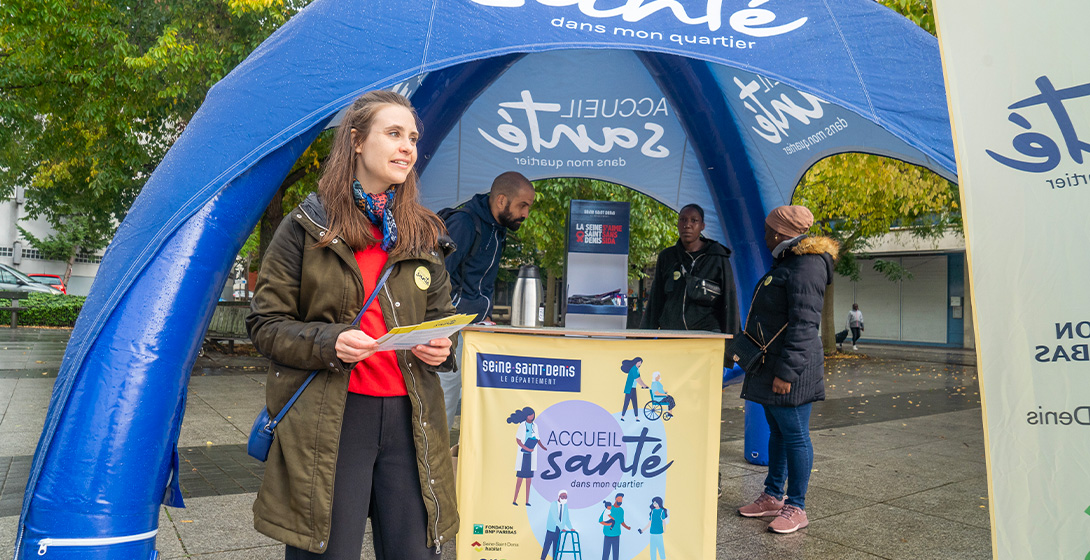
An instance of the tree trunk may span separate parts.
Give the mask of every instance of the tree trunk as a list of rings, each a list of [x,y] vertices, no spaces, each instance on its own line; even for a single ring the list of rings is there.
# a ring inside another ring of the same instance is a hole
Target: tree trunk
[[[546,276],[547,278],[545,304],[545,310],[544,325],[551,327],[557,325],[556,303],[557,295],[556,285],[557,281],[556,273],[548,269]]]
[[[837,353],[837,348],[835,339],[837,330],[836,321],[834,314],[834,284],[829,284],[826,288],[822,311],[821,332],[824,354],[827,356]]]
[[[62,280],[62,284],[66,291],[75,261],[80,251],[80,246],[76,245],[73,249],[69,257],[66,262],[66,268]]]
[[[260,221],[259,244],[258,258],[262,259],[275,232],[283,218],[284,214],[283,207],[283,196],[287,188],[285,185],[281,185],[264,211]]]
[[[287,175],[270,201],[263,214],[260,223],[258,260],[263,257],[274,234],[284,216],[283,203],[283,198],[287,190],[293,185],[308,174],[310,168],[304,167],[295,170]]]

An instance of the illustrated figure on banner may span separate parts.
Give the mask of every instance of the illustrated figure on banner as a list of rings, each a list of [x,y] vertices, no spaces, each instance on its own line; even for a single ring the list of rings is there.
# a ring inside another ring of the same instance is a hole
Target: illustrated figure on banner
[[[367,517],[371,517],[377,556],[410,559],[434,558],[455,535],[458,524],[453,467],[449,457],[428,451],[448,443],[442,391],[435,370],[453,365],[450,338],[435,339],[406,351],[376,352],[376,339],[387,333],[387,325],[413,324],[454,314],[441,250],[451,244],[441,236],[442,220],[420,204],[414,165],[417,157],[418,119],[410,102],[399,94],[375,90],[355,100],[338,128],[317,189],[280,223],[263,258],[246,327],[255,347],[272,361],[265,388],[270,412],[285,407],[310,370],[317,370],[315,380],[302,391],[277,429],[253,509],[255,530],[286,544],[285,559],[360,559]],[[352,316],[376,293],[356,325]]]
[[[638,357],[628,360],[623,360],[620,367],[621,371],[627,374],[624,390],[625,395],[620,420],[624,422],[624,416],[630,403],[632,407],[635,420],[639,423],[639,408],[637,396],[637,387],[648,388],[640,376],[639,368],[643,363],[642,358]]]
[[[662,383],[661,378],[661,372],[657,371],[652,373],[652,382],[650,391],[652,402],[667,405],[667,410],[662,416],[667,419],[673,416],[673,411],[676,405],[675,398],[667,392]]]
[[[604,509],[600,517],[599,521],[610,529],[615,527],[616,522],[612,516],[612,512],[613,502],[606,500],[603,504]]]
[[[612,550],[612,560],[619,560],[620,538],[622,528],[626,530],[632,530],[625,522],[625,513],[622,505],[624,493],[617,493],[613,505],[606,504],[606,510],[599,516],[599,522],[603,527],[604,538],[602,560],[608,560]]]
[[[519,449],[516,455],[516,483],[512,505],[518,506],[517,497],[521,486],[525,481],[525,505],[530,506],[529,498],[531,485],[534,474],[534,468],[537,462],[537,448],[548,450],[541,442],[537,436],[537,428],[534,422],[536,418],[535,410],[529,406],[511,413],[506,422],[510,424],[517,424],[515,439]]]
[[[557,550],[559,545],[561,532],[574,531],[570,518],[570,509],[567,504],[568,495],[566,490],[560,490],[556,501],[551,502],[546,522],[546,532],[541,553],[541,560],[545,560],[552,548],[551,556],[555,560],[557,557]]]
[[[663,538],[663,529],[665,524],[669,523],[668,512],[661,497],[655,496],[652,500],[650,506],[649,520],[645,526],[637,530],[641,534],[649,529],[650,551],[650,556],[651,560],[655,560],[659,558],[666,560],[666,556]]]

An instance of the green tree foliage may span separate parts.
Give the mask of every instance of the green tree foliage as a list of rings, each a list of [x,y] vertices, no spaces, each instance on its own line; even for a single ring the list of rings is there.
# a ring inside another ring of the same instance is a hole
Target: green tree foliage
[[[958,209],[959,192],[956,185],[923,168],[896,160],[865,154],[851,153],[829,157],[815,164],[802,179],[794,195],[794,203],[809,207],[815,216],[814,230],[839,241],[841,246],[837,271],[858,280],[858,265],[851,255],[866,249],[867,243],[887,234],[894,228],[919,238],[935,238],[951,230],[961,231],[961,218]]]
[[[896,11],[915,23],[929,33],[935,36],[936,30],[934,15],[931,5],[931,0],[878,0],[879,3]]]
[[[62,261],[66,263],[66,269],[63,275],[62,284],[68,285],[75,259],[82,253],[91,254],[105,247],[112,234],[111,224],[103,220],[95,220],[91,216],[68,209],[64,209],[48,213],[47,218],[55,233],[44,238],[39,238],[22,228],[17,226],[23,237],[29,241],[33,247],[37,248],[43,259]]]
[[[813,230],[838,240],[841,246],[836,271],[855,280],[859,278],[858,254],[866,249],[868,243],[889,233],[894,228],[919,238],[936,238],[949,231],[960,231],[962,227],[957,186],[924,168],[891,159],[865,154],[852,153],[833,156],[816,163],[802,179],[793,197],[793,202],[810,208],[816,217]],[[828,286],[823,314],[823,337],[827,353],[835,352],[834,336],[836,322],[832,312],[833,286]],[[905,276],[905,272],[892,262],[876,260],[874,267],[892,281]]]
[[[208,90],[309,0],[116,0],[6,0],[0,4],[0,194],[9,195],[14,187],[26,186],[26,209],[31,218],[43,217],[57,229],[59,238],[74,237],[66,228],[83,226],[76,216],[88,216],[92,222],[80,246],[89,248],[109,239],[143,185],[202,102]]]

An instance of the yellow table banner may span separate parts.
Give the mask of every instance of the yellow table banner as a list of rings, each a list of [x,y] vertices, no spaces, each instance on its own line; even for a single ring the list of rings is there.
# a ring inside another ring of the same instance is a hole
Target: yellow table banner
[[[461,559],[540,559],[544,547],[554,559],[602,559],[604,548],[617,549],[619,560],[648,559],[655,548],[661,558],[714,558],[715,552],[717,467],[718,463],[723,339],[630,340],[465,332],[462,369],[463,393],[458,476],[460,527],[456,555]]]

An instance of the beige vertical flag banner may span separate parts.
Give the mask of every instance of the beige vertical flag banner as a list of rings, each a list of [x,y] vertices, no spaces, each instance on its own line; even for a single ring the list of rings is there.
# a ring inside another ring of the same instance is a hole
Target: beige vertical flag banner
[[[935,0],[935,7],[956,150],[965,224],[985,425],[994,557],[1002,559],[1047,558],[1090,558],[1090,258],[1090,65],[1086,58],[1090,48],[1090,4],[1085,0],[1030,2],[1023,0]]]

